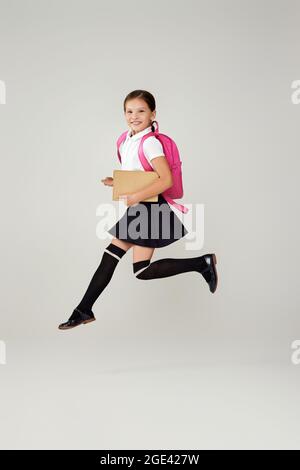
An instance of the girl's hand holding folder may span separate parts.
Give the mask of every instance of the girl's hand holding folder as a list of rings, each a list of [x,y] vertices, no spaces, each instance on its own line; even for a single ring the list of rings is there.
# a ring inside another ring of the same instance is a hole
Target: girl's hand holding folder
[[[137,197],[137,193],[128,193],[127,195],[123,194],[119,196],[119,199],[124,201],[123,202],[128,206],[132,206],[137,204],[140,202]],[[109,186],[113,186],[114,184],[114,179],[111,177],[106,177],[105,179],[101,179],[101,182],[103,182],[103,184]]]
[[[132,206],[137,205],[140,201],[137,196],[137,193],[133,193],[124,195],[126,194],[119,195],[119,200],[123,200],[124,204],[128,206]]]

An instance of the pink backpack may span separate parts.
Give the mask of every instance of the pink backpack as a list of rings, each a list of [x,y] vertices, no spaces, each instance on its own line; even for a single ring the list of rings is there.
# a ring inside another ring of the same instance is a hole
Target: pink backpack
[[[145,139],[151,136],[155,136],[161,143],[172,174],[173,185],[162,193],[162,194],[166,201],[184,213],[187,213],[189,209],[173,200],[174,199],[182,198],[183,194],[182,172],[181,168],[182,162],[180,158],[178,149],[174,141],[168,136],[159,132],[158,121],[153,121],[157,126],[156,130],[152,133],[151,131],[143,136],[140,143],[138,151],[140,161],[145,171],[153,171],[153,169],[144,155],[143,146]],[[128,131],[124,131],[117,140],[117,152],[120,163],[121,162],[120,145],[125,141]]]

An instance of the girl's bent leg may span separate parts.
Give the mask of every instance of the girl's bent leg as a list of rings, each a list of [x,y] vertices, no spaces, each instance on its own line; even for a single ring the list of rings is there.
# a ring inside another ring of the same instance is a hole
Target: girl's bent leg
[[[168,277],[183,273],[194,271],[201,273],[204,278],[209,285],[210,290],[212,293],[216,290],[218,278],[216,268],[216,258],[215,254],[208,254],[202,256],[178,259],[170,258],[161,259],[150,263],[150,260],[145,257],[137,260],[133,262],[133,269],[135,276],[139,279],[147,280]]]
[[[137,245],[133,245],[133,262],[137,262],[145,260],[151,260],[152,257],[154,252],[155,248],[141,246]]]

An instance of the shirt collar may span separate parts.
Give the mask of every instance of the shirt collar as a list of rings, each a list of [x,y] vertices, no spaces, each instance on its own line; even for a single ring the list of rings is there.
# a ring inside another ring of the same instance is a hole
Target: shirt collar
[[[128,138],[132,141],[134,141],[140,139],[144,135],[152,131],[151,125],[145,129],[144,130],[137,133],[132,136],[130,136],[131,130],[130,128],[128,132],[127,133],[127,138]]]

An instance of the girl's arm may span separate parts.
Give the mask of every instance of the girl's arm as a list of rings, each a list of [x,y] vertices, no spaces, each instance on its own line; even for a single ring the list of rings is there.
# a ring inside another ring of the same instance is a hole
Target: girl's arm
[[[160,156],[151,160],[151,164],[158,175],[159,179],[144,188],[144,189],[129,195],[122,195],[119,197],[127,197],[127,205],[133,205],[139,202],[151,197],[159,194],[163,192],[167,189],[172,186],[173,182],[172,179],[172,175],[167,161],[165,156]]]

